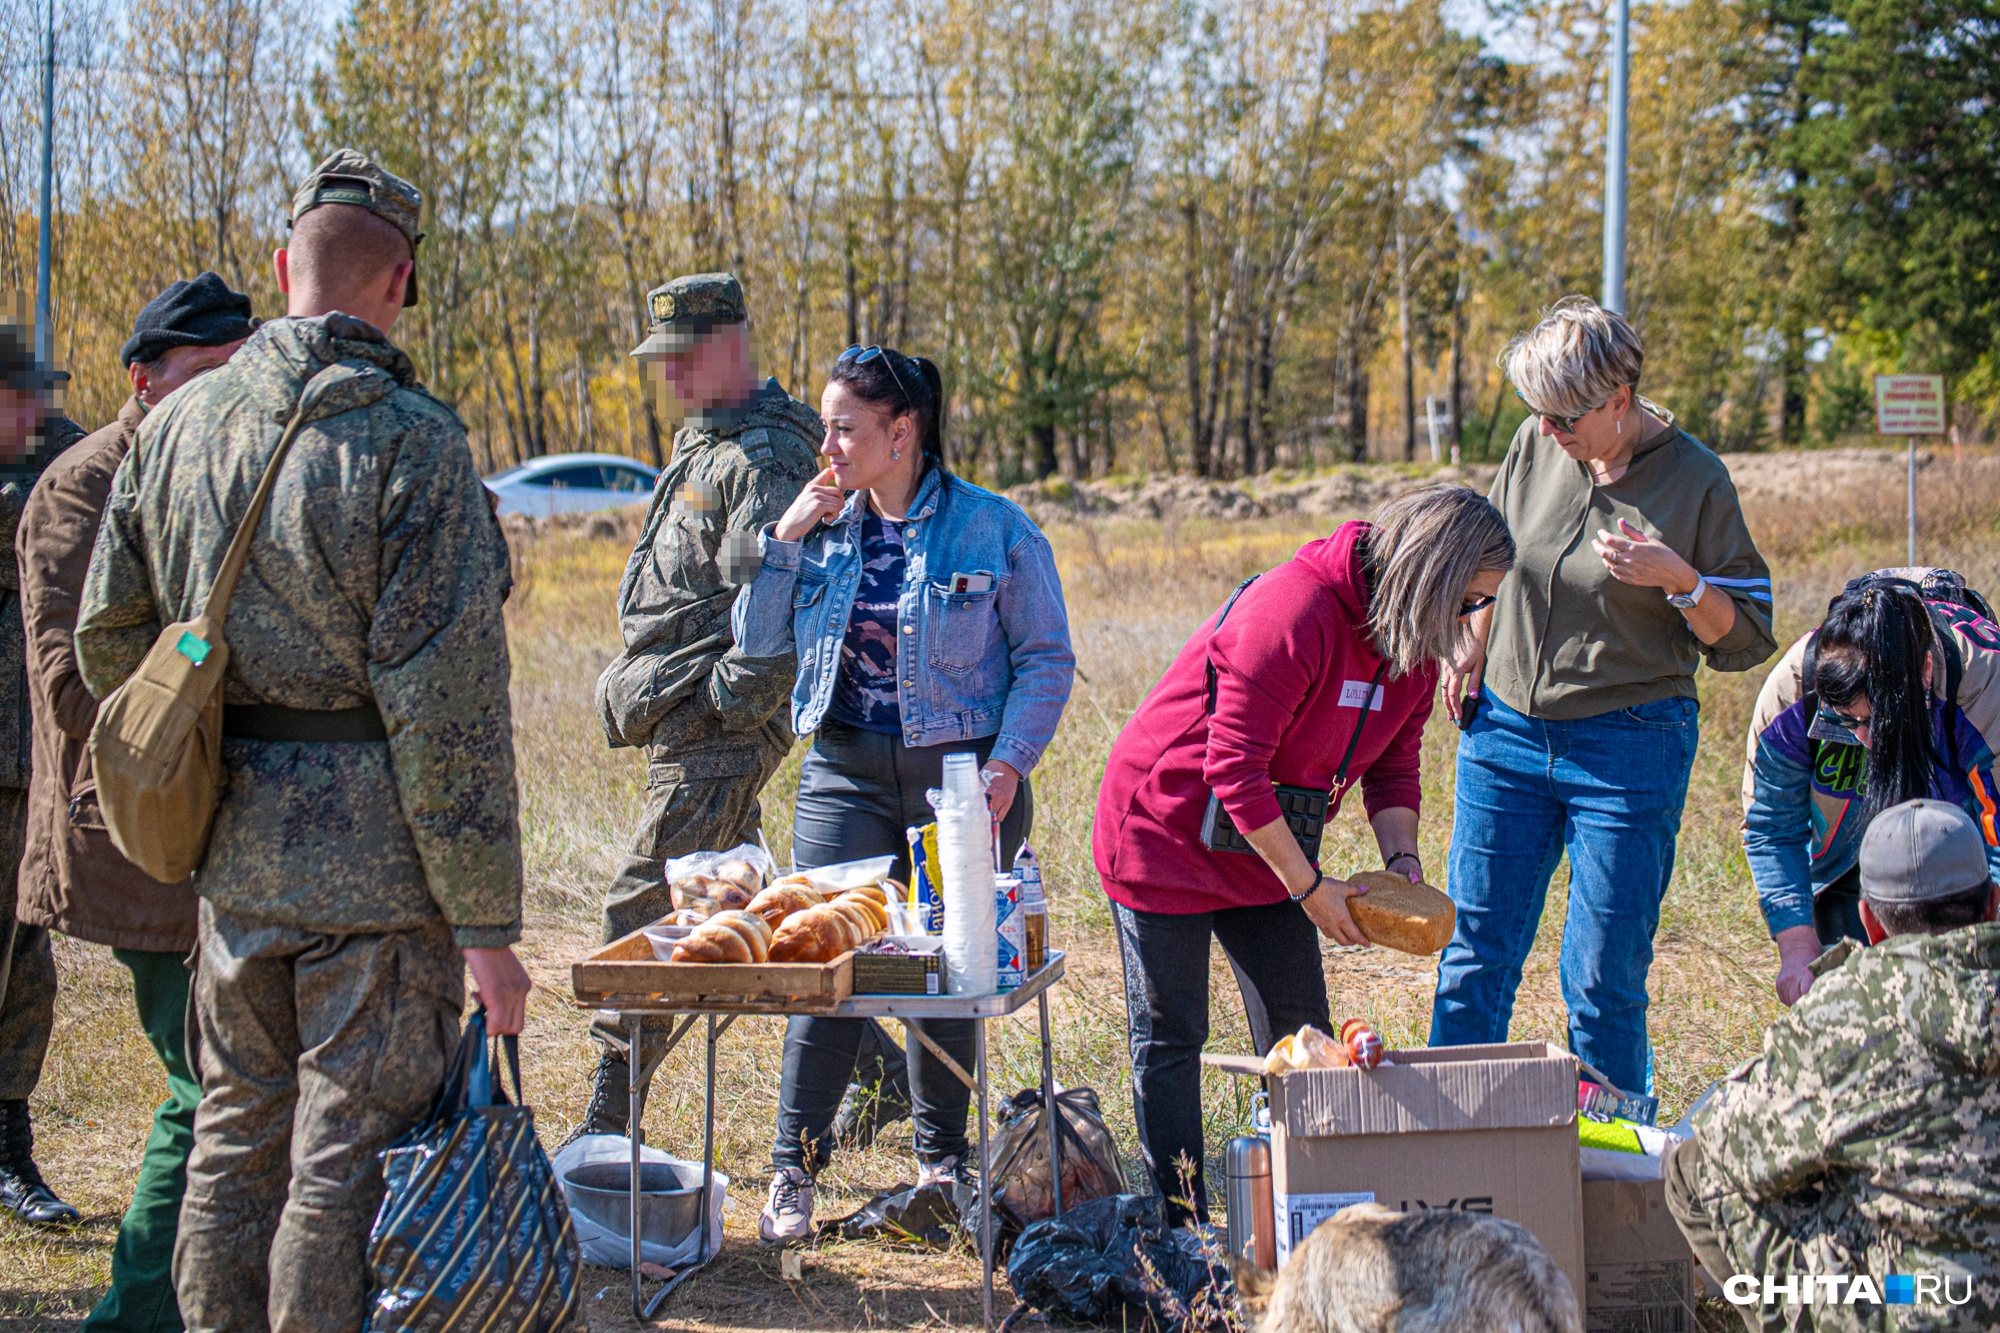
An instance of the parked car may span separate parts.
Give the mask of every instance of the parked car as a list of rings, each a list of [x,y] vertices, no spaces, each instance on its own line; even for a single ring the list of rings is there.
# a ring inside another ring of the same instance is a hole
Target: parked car
[[[590,511],[643,502],[651,495],[659,470],[629,457],[598,453],[566,453],[535,458],[487,478],[485,484],[498,498],[498,513],[537,515]]]

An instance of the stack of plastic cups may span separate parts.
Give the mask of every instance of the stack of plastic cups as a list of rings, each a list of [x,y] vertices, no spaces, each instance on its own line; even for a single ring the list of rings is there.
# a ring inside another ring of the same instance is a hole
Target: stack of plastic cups
[[[946,991],[951,994],[984,995],[997,990],[997,949],[992,830],[991,818],[976,756],[966,753],[945,755],[942,788],[927,793],[938,816],[938,847],[944,907],[943,951]]]

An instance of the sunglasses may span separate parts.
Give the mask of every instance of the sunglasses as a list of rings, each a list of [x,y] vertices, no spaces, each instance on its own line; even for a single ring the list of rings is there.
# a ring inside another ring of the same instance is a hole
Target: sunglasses
[[[1603,403],[1574,416],[1563,416],[1542,411],[1534,406],[1517,387],[1514,391],[1516,397],[1529,408],[1530,413],[1540,418],[1560,433],[1573,434],[1576,426],[1582,418],[1603,407]]]
[[[1872,715],[1866,718],[1858,717],[1844,712],[1822,703],[1821,712],[1842,727],[1852,732],[1871,727]]]
[[[864,347],[854,345],[845,350],[837,359],[836,363],[851,362],[856,365],[864,365],[876,359],[881,359],[904,398],[907,405],[914,410],[917,406],[916,400],[905,383],[896,365],[896,360],[903,355],[878,345]]]
[[[1494,604],[1498,598],[1494,596],[1488,595],[1474,598],[1463,603],[1457,617],[1463,620]]]

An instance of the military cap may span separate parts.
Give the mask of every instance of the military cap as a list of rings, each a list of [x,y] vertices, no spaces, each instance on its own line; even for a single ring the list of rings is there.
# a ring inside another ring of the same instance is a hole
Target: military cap
[[[1875,817],[1864,837],[1858,859],[1863,896],[1880,904],[1915,904],[1953,897],[1988,884],[1990,876],[1984,840],[1975,822],[1955,803],[1929,799],[1916,799],[1897,805]]]
[[[205,271],[193,280],[175,281],[142,309],[135,321],[133,333],[121,350],[122,363],[129,367],[136,362],[151,362],[173,348],[185,346],[215,347],[245,339],[256,327],[249,296],[232,291],[218,274]]]
[[[346,204],[364,208],[397,227],[410,242],[413,256],[424,236],[419,227],[423,196],[414,186],[352,149],[343,148],[335,151],[317,166],[294,195],[289,225],[295,226],[300,217],[322,204]],[[405,307],[417,304],[417,281],[413,270],[405,295]]]
[[[646,300],[649,319],[648,337],[630,353],[635,357],[662,356],[691,349],[715,327],[746,322],[747,313],[740,284],[732,273],[710,273],[678,277],[648,292]]]

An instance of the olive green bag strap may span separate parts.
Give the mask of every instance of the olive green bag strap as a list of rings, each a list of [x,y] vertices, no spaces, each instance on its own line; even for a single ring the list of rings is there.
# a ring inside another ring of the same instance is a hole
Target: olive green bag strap
[[[236,529],[201,612],[219,636],[222,632],[224,621],[259,526],[283,463],[304,421],[306,402],[302,393],[300,403],[286,427],[252,497],[248,510]]]

